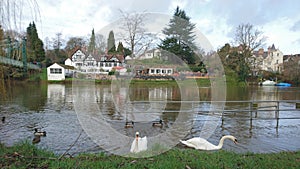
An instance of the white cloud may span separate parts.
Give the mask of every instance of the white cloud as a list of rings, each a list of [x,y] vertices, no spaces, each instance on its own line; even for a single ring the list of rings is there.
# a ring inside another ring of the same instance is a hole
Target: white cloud
[[[297,42],[299,38],[300,31],[299,30],[296,32],[289,29],[291,25],[294,25],[295,21],[291,18],[283,17],[275,20],[266,24],[263,30],[268,39],[267,40],[267,45],[270,46],[274,44],[276,48],[279,48],[283,53],[287,54],[296,53],[300,53],[299,43]]]
[[[88,36],[93,28],[97,31],[101,29],[106,25],[115,21],[120,17],[120,9],[124,11],[147,12],[154,12],[166,14],[172,16],[177,5],[185,10],[186,14],[191,17],[192,22],[197,24],[197,28],[205,35],[215,48],[219,48],[233,39],[233,33],[235,28],[242,23],[249,23],[255,26],[263,29],[264,33],[268,37],[267,45],[274,44],[280,48],[284,53],[300,53],[299,44],[299,39],[300,1],[264,0],[259,1],[237,0],[173,0],[154,0],[150,1],[130,0],[88,0],[84,1],[80,0],[46,0],[38,2],[40,8],[42,24],[37,19],[32,17],[32,11],[26,12],[29,14],[23,22],[25,31],[30,21],[29,17],[34,19],[38,27],[39,34],[43,38],[47,37],[52,38],[56,33],[60,32],[65,36]],[[26,14],[25,10],[23,13]]]

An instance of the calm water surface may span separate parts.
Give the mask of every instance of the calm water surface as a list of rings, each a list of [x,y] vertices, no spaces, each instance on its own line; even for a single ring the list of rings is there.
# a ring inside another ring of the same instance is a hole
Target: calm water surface
[[[74,92],[71,85],[57,84],[43,84],[35,83],[27,84],[13,83],[0,89],[0,117],[6,116],[5,122],[0,122],[0,142],[9,146],[21,141],[27,140],[32,141],[34,128],[38,128],[47,131],[47,136],[41,138],[41,142],[36,145],[39,147],[48,149],[60,154],[64,153],[78,138],[76,143],[71,149],[69,153],[74,154],[85,152],[98,152],[103,150],[90,138],[82,128],[78,119],[74,98]],[[296,87],[283,88],[275,87],[266,87],[255,86],[251,87],[228,87],[227,92],[225,110],[236,110],[233,112],[225,112],[223,119],[219,118],[215,118],[216,129],[212,133],[208,140],[217,145],[221,136],[229,134],[233,135],[238,138],[239,144],[235,145],[229,141],[225,141],[224,149],[239,152],[255,152],[264,153],[284,151],[294,151],[300,149],[300,110],[296,108],[295,103],[287,102],[287,100],[291,101],[300,100],[300,88]],[[180,101],[181,95],[178,87],[162,86],[148,87],[140,85],[130,87],[128,92],[125,87],[118,88],[116,93],[111,91],[111,86],[107,85],[96,85],[91,94],[89,88],[85,88],[82,98],[92,98],[99,107],[100,112],[108,123],[121,134],[134,137],[135,131],[139,131],[144,135],[151,137],[164,132],[170,128],[178,116],[179,106],[177,101]],[[186,132],[186,137],[182,139],[200,136],[204,126],[207,121],[212,120],[208,117],[215,116],[209,113],[211,94],[210,88],[203,88],[199,87],[199,93],[201,102],[192,104],[192,108],[195,112],[190,120],[193,124],[191,130]],[[250,122],[249,104],[241,102],[230,102],[233,101],[254,101],[260,101],[283,100],[279,103],[279,107],[282,111],[279,112],[279,120],[274,119],[275,115],[273,110],[276,103],[271,102],[258,104],[259,107],[268,107],[263,109],[256,114],[253,113],[253,120]],[[151,126],[152,122],[161,119],[165,122],[163,128],[155,128]],[[135,127],[127,130],[124,126],[126,120],[132,120],[136,121]],[[133,107],[126,103],[129,100],[138,103]],[[187,93],[195,91],[183,90]],[[178,144],[179,148],[184,146]]]

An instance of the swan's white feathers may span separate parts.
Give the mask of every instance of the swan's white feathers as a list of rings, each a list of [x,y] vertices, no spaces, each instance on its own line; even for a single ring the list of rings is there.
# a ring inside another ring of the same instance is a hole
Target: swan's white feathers
[[[216,146],[210,143],[206,140],[202,138],[198,137],[197,137],[184,141],[180,141],[184,144],[189,147],[196,148],[194,149],[208,150],[216,148]]]
[[[234,136],[228,135],[222,137],[218,145],[216,146],[204,139],[199,137],[192,138],[188,140],[184,141],[181,140],[179,141],[189,147],[201,150],[218,150],[222,148],[223,144],[225,139],[230,139],[235,143],[237,143],[237,139]]]
[[[138,153],[138,152],[147,150],[147,138],[146,136],[142,138],[140,137],[134,139],[131,146],[130,152],[134,153]]]

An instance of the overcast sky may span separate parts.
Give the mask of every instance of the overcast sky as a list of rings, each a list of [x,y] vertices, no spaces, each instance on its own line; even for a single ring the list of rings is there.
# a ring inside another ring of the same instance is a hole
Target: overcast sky
[[[64,38],[72,36],[86,36],[92,32],[90,31],[94,28],[96,32],[111,23],[117,20],[120,16],[119,10],[130,12],[150,12],[159,13],[172,16],[177,5],[186,11],[187,15],[191,17],[191,21],[196,24],[196,28],[206,37],[215,49],[222,47],[225,43],[229,43],[233,41],[234,31],[239,24],[245,23],[249,23],[262,30],[267,38],[265,49],[274,43],[275,47],[280,49],[285,54],[293,54],[300,53],[300,1],[296,0],[153,0],[149,1],[137,0],[40,0],[37,1],[40,10],[41,22],[38,19],[36,22],[40,36],[43,40],[47,37],[52,38],[57,33],[61,32]]]

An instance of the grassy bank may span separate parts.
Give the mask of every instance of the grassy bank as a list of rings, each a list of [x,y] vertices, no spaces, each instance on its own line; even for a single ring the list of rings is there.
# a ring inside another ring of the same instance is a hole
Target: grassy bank
[[[98,168],[144,168],[163,168],[170,169],[177,168],[181,169],[188,168],[300,168],[300,151],[296,152],[286,152],[266,154],[252,154],[254,153],[239,154],[231,152],[223,151],[208,152],[189,149],[181,149],[175,148],[163,154],[149,158],[128,158],[112,155],[107,155],[103,153],[97,154],[84,154],[73,157],[60,157],[50,152],[39,149],[29,143],[21,143],[23,144],[18,144],[12,147],[6,147],[0,144],[0,168]]]
[[[182,82],[180,80],[176,82],[177,81],[171,80],[142,80],[130,79],[130,84],[141,85],[153,86],[162,85],[168,85],[172,86],[173,85],[175,86],[178,85],[176,84]],[[56,83],[67,84],[71,84],[73,79],[71,78],[67,78],[63,81],[47,81],[47,71],[44,67],[44,69],[42,69],[40,73],[31,74],[28,80],[31,81],[40,81],[48,83]],[[187,79],[183,82],[186,84],[188,83],[192,83],[196,82],[199,87],[208,87],[212,84],[210,84],[210,79],[204,78],[199,78],[197,79]],[[229,73],[226,77],[226,84],[229,85],[245,85],[245,83],[239,82],[238,83],[237,78],[235,74],[233,73]],[[95,83],[98,84],[111,84],[111,80],[95,80]],[[126,79],[123,80],[126,81]]]

